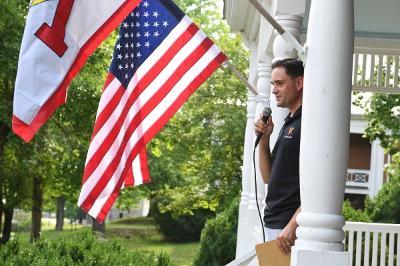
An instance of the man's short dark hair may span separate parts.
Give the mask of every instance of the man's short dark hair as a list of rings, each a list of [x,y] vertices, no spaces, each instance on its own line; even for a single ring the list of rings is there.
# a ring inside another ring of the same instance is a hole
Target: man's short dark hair
[[[286,71],[287,75],[288,75],[295,78],[302,76],[304,76],[304,68],[303,63],[301,60],[292,58],[288,58],[286,59],[278,60],[272,63],[272,70],[278,67],[283,67]]]

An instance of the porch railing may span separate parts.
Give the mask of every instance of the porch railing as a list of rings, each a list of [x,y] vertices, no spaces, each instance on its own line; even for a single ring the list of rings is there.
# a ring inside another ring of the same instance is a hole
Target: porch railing
[[[371,48],[361,48],[355,47],[353,58],[353,90],[358,91],[363,91],[387,93],[393,93],[400,94],[400,71],[399,67],[400,55],[400,50],[394,50]]]
[[[343,228],[346,234],[344,241],[346,251],[350,252],[350,257],[349,266],[400,266],[400,224],[363,223],[359,222],[347,222]],[[256,255],[255,250],[251,249],[245,254],[226,265],[229,266],[242,266],[251,264]]]
[[[400,266],[400,224],[388,224],[370,223],[350,222],[346,222],[344,229],[346,233],[345,242],[346,250],[350,252],[350,261],[349,266]]]
[[[369,170],[355,169],[349,169],[347,170],[346,183],[346,193],[359,194],[368,194],[370,189],[370,184],[369,180],[370,172]]]

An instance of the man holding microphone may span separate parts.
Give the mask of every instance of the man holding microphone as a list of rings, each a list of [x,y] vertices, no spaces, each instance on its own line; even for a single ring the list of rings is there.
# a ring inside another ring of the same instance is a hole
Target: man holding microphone
[[[270,150],[270,136],[274,129],[274,125],[270,116],[268,123],[263,122],[261,117],[255,124],[255,130],[256,134],[261,134],[259,145],[259,162],[261,174],[264,181],[268,186],[266,201],[266,206],[264,212],[264,223],[267,232],[268,240],[272,240],[277,239],[278,246],[284,253],[289,253],[291,248],[296,238],[295,232],[298,225],[296,221],[296,217],[300,210],[299,169],[300,136],[301,132],[301,113],[304,69],[302,60],[291,59],[277,60],[272,65],[272,73],[271,77],[272,91],[276,98],[277,106],[290,109],[290,113],[286,118],[272,152]]]

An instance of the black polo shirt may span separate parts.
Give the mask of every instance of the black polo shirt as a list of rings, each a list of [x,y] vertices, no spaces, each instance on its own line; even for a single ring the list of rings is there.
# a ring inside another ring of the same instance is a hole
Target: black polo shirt
[[[268,185],[268,190],[266,200],[266,206],[264,212],[264,222],[266,227],[273,229],[283,229],[288,223],[300,205],[299,174],[299,159],[300,145],[301,123],[301,108],[300,106],[293,116],[288,115],[285,119],[285,121],[271,155],[271,172]]]

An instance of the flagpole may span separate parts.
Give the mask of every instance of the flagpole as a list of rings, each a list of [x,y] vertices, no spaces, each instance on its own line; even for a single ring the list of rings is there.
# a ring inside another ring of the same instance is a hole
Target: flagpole
[[[306,50],[297,40],[294,36],[283,28],[258,1],[259,0],[248,0],[258,11],[277,31],[287,43],[293,47],[298,53],[299,58],[303,60],[304,63],[306,59]]]
[[[252,84],[251,85],[248,81],[236,68],[229,60],[226,60],[223,64],[224,67],[229,67],[234,74],[239,78],[254,95],[258,95],[258,93],[257,91]]]

